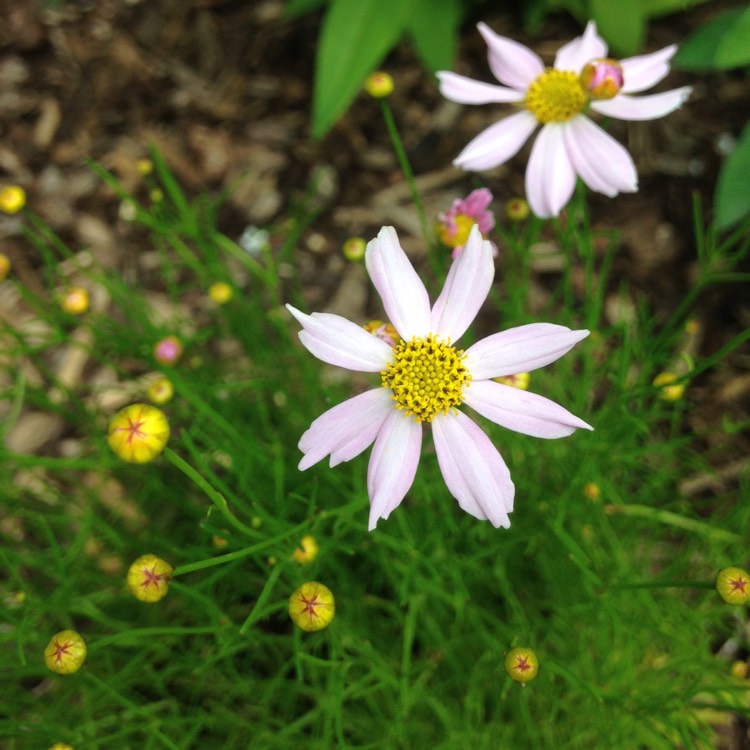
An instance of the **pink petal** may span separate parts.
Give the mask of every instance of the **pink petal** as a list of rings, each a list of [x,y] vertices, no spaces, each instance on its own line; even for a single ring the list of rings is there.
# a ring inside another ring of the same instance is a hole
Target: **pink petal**
[[[408,340],[416,336],[426,336],[430,331],[430,305],[427,291],[399,243],[395,229],[391,227],[383,227],[376,238],[368,243],[365,255],[366,268],[382,300],[387,317],[403,339]]]
[[[484,213],[489,205],[493,201],[493,196],[489,189],[485,188],[480,188],[472,191],[463,201],[461,206],[464,214],[479,219],[479,215]]]
[[[591,108],[602,115],[609,116],[624,120],[646,120],[655,119],[667,115],[681,106],[691,94],[692,88],[688,86],[648,96],[636,96],[620,95],[610,100],[603,100],[592,102]]]
[[[468,349],[465,364],[471,373],[473,380],[481,380],[531,371],[547,365],[566,354],[577,343],[589,335],[589,330],[571,330],[567,327],[548,323],[533,323],[512,328],[483,338]]]
[[[592,429],[589,425],[556,403],[542,396],[488,380],[472,381],[464,391],[464,402],[484,417],[510,430],[535,437],[549,439],[565,437],[573,433],[577,428]]]
[[[554,65],[555,69],[580,73],[585,65],[593,59],[607,56],[607,45],[597,33],[595,21],[589,21],[583,35],[576,38],[559,49],[556,55]]]
[[[304,455],[298,466],[299,470],[305,470],[330,454],[330,466],[332,467],[344,461],[350,460],[366,449],[375,439],[385,419],[394,408],[389,389],[379,387],[349,399],[328,410],[315,420],[301,437],[298,446]]]
[[[537,54],[528,48],[521,44],[505,37],[499,36],[484,23],[479,23],[477,27],[488,46],[488,59],[490,67],[494,75],[500,82],[524,93],[529,86],[544,70],[544,64]]]
[[[663,49],[649,54],[627,58],[619,61],[622,67],[624,76],[624,84],[621,92],[627,94],[643,91],[659,83],[668,73],[670,69],[669,62],[677,50],[677,45],[671,45]]]
[[[392,409],[386,417],[376,438],[369,463],[367,483],[371,506],[369,518],[369,530],[373,530],[379,518],[386,518],[401,502],[411,486],[415,476],[421,448],[422,426],[410,417],[406,417],[400,410]]]
[[[580,116],[573,119],[564,130],[564,137],[568,155],[575,171],[592,190],[613,197],[620,192],[635,192],[639,184],[635,166],[627,150],[607,133],[585,116]]]
[[[386,363],[392,355],[392,349],[388,344],[356,324],[340,316],[327,313],[314,313],[308,316],[287,303],[286,307],[303,327],[298,336],[303,345],[315,356],[322,361],[351,370],[366,372],[378,372],[383,369]]]
[[[537,126],[537,119],[529,112],[524,110],[513,114],[490,126],[483,131],[468,144],[454,161],[455,165],[463,169],[474,171],[480,171],[493,168],[505,162],[518,152]]]
[[[494,264],[491,244],[483,239],[478,226],[473,225],[468,240],[459,256],[451,266],[443,288],[432,310],[431,331],[454,343],[466,330],[473,320],[488,295],[494,276]]]
[[[510,524],[508,513],[512,511],[515,489],[508,469],[499,453],[485,433],[469,418],[460,411],[453,414],[437,416],[432,422],[433,437],[439,465],[448,489],[464,511],[479,519],[489,519],[493,526],[509,528]]]
[[[464,104],[508,103],[521,101],[524,97],[524,93],[511,89],[474,80],[464,76],[447,71],[441,71],[436,74],[440,84],[440,90],[443,96],[452,101]]]
[[[541,218],[556,217],[570,199],[575,185],[575,172],[568,157],[564,141],[564,129],[570,123],[550,123],[543,126],[532,148],[525,176],[527,199],[534,214]]]

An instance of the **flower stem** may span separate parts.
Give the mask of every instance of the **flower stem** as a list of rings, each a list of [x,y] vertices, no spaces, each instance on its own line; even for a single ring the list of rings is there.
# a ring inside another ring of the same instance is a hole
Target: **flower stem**
[[[177,468],[181,471],[197,485],[209,498],[220,512],[232,526],[242,533],[253,537],[257,536],[255,531],[241,522],[229,509],[225,498],[208,483],[202,475],[170,448],[166,448],[163,455]]]
[[[414,175],[389,105],[388,101],[384,98],[379,100],[385,123],[399,163],[408,184],[417,213],[423,236],[431,258],[433,257],[433,245],[425,214],[424,207],[418,192]]]

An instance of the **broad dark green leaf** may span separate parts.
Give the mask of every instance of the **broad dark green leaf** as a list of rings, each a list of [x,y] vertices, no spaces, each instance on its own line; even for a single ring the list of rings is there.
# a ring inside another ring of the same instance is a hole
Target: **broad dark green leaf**
[[[741,134],[735,149],[726,160],[719,174],[715,197],[715,216],[716,224],[719,229],[726,229],[750,214],[750,192],[747,186],[750,169],[750,124],[748,124]]]
[[[416,51],[427,68],[433,72],[453,68],[458,31],[462,18],[462,0],[416,0],[408,29],[413,40]]]
[[[319,41],[316,69],[313,109],[313,137],[321,137],[347,108],[360,89],[366,76],[375,70],[403,34],[411,17],[415,0],[333,0],[324,19]]]
[[[730,10],[701,27],[682,44],[674,60],[675,66],[688,70],[710,70],[734,68],[750,64],[750,7]]]
[[[602,37],[606,39],[613,52],[620,56],[630,56],[636,54],[641,48],[645,32],[645,24],[640,2],[622,2],[618,0],[591,0],[590,7],[591,17],[596,21],[598,30]]]

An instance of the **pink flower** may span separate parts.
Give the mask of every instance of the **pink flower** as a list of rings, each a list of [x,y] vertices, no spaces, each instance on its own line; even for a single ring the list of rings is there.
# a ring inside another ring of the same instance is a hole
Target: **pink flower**
[[[441,294],[431,308],[426,290],[401,247],[394,228],[385,226],[366,248],[366,268],[382,300],[386,314],[402,339],[394,347],[344,317],[326,313],[305,314],[287,304],[288,309],[302,326],[299,337],[303,345],[321,361],[356,371],[380,373],[381,385],[337,405],[316,419],[298,443],[304,455],[298,467],[303,471],[329,455],[331,467],[354,458],[374,443],[368,470],[368,491],[371,503],[369,529],[374,529],[379,518],[386,518],[399,505],[413,483],[421,449],[423,422],[431,425],[438,462],[448,488],[463,510],[480,519],[488,519],[496,527],[509,527],[515,489],[507,466],[485,433],[457,407],[464,403],[489,420],[518,432],[542,438],[557,438],[569,435],[577,428],[593,429],[559,405],[543,397],[494,382],[491,378],[539,369],[561,357],[590,332],[547,323],[522,325],[484,338],[464,351],[454,345],[472,322],[490,291],[495,271],[489,242],[483,241],[478,227],[473,228],[464,250],[451,267]]]
[[[590,189],[612,197],[621,192],[636,192],[637,176],[634,164],[626,149],[601,129],[586,114],[590,112],[626,120],[646,120],[661,117],[677,109],[689,96],[691,88],[686,87],[646,96],[631,96],[659,83],[669,73],[669,61],[676,51],[676,44],[653,53],[617,61],[607,59],[607,44],[597,35],[595,23],[590,21],[583,35],[559,48],[552,68],[546,67],[535,53],[519,43],[497,35],[482,22],[477,26],[488,46],[489,65],[494,75],[504,86],[479,82],[451,72],[438,72],[442,94],[451,100],[465,104],[512,103],[521,109],[484,130],[465,147],[454,162],[459,167],[476,172],[499,166],[516,154],[541,123],[542,127],[532,149],[526,173],[527,198],[534,213],[541,217],[556,216],[571,197],[577,174]]]
[[[476,224],[484,238],[495,227],[494,213],[487,208],[493,199],[492,193],[486,188],[481,188],[473,191],[464,199],[456,199],[449,210],[441,213],[438,218],[439,223],[437,229],[441,241],[444,245],[454,248],[452,254],[453,260],[459,255],[468,238],[472,227]],[[493,253],[497,255],[497,249],[493,242]]]

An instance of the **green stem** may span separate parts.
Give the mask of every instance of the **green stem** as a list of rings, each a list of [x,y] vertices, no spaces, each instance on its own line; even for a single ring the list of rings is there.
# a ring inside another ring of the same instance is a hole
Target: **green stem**
[[[242,523],[229,509],[225,498],[210,485],[199,472],[173,451],[167,447],[164,452],[165,457],[177,468],[181,471],[189,478],[207,495],[214,505],[232,526],[245,535],[256,536],[254,530]]]
[[[381,110],[399,163],[408,184],[417,213],[423,236],[431,261],[433,261],[434,257],[432,238],[427,222],[423,204],[418,192],[414,175],[389,105],[386,99],[380,99]]]
[[[199,626],[195,627],[155,627],[135,629],[129,629],[100,639],[88,644],[88,652],[92,653],[101,648],[120,642],[130,642],[135,639],[146,638],[151,638],[155,636],[180,635],[193,635],[210,634],[216,632],[216,626]]]

